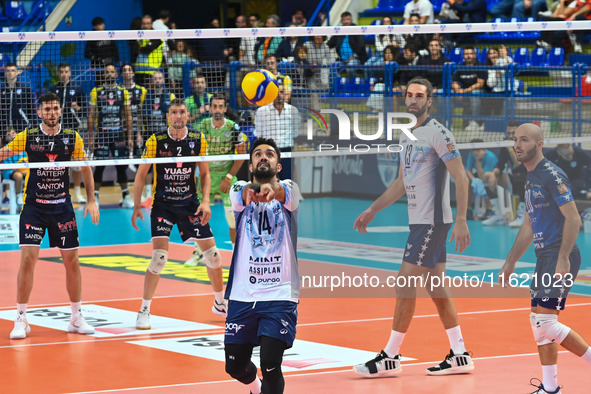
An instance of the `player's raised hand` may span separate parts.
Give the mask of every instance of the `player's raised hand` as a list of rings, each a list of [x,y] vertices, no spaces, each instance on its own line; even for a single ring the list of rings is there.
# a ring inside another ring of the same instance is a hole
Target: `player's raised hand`
[[[200,216],[200,219],[201,225],[205,226],[209,221],[211,217],[211,209],[209,205],[210,204],[205,204],[201,203],[198,208],[196,212],[196,216]]]
[[[132,226],[134,229],[139,231],[140,230],[136,223],[138,216],[143,222],[144,220],[143,214],[141,209],[142,208],[135,205],[134,204],[134,209],[131,220],[132,224]]]
[[[86,217],[88,213],[89,215],[90,213],[91,220],[94,225],[98,224],[100,217],[98,206],[97,206],[95,201],[91,201],[93,202],[88,202],[85,207],[84,213],[83,217]]]
[[[373,220],[375,216],[375,212],[369,209],[367,209],[358,216],[354,223],[354,229],[363,234],[367,233],[367,225]]]
[[[450,237],[449,242],[455,241],[455,251],[462,253],[467,247],[471,242],[469,231],[466,221],[456,221],[454,226]]]
[[[259,202],[267,202],[271,201],[275,198],[275,194],[276,194],[272,184],[270,183],[260,184],[260,189],[259,191],[254,193],[253,198],[254,201]]]

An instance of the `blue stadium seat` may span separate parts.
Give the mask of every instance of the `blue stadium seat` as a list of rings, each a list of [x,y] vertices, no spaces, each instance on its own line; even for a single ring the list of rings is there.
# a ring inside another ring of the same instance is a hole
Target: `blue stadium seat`
[[[24,1],[7,1],[5,8],[5,13],[8,18],[12,20],[24,20],[27,15],[25,8]]]
[[[367,78],[365,82],[366,86],[366,88],[365,86],[367,92],[370,92],[370,88],[378,82],[378,79],[375,77],[369,77],[371,78]]]
[[[349,88],[351,92],[351,96],[356,97],[362,97],[366,95],[366,85],[362,77],[355,77],[350,81],[350,85]]]
[[[548,65],[551,66],[563,66],[564,64],[565,52],[563,48],[559,47],[558,48],[554,48],[549,52],[548,57]]]
[[[480,50],[477,55],[477,60],[482,63],[485,64],[486,64],[487,57],[486,57],[488,52],[488,48],[484,48]]]
[[[513,58],[514,63],[520,64],[522,65],[526,65],[530,63],[529,53],[529,49],[525,47],[523,47],[517,49]]]
[[[448,58],[453,62],[457,64],[459,64],[463,62],[463,48],[459,47],[455,47],[457,48],[452,49],[450,53]]]
[[[339,77],[338,79],[337,77],[337,82],[336,86],[340,95],[343,96],[347,95],[348,96],[349,95],[344,93],[349,91],[349,82],[348,78],[344,77]]]
[[[539,48],[534,49],[531,55],[531,65],[537,67],[545,66],[547,64],[546,59],[546,54],[547,56],[545,49],[541,47],[537,47]]]

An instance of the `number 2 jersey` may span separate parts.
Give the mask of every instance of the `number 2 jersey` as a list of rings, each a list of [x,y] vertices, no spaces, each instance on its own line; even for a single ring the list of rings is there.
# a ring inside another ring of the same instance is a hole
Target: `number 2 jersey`
[[[30,129],[26,129],[18,134],[7,146],[13,152],[17,153],[26,152],[30,163],[39,162],[69,161],[73,158],[79,160],[84,159],[83,140],[75,130],[61,129],[54,135],[48,135],[40,127]],[[30,169],[26,175],[24,190],[24,204],[40,206],[45,210],[53,212],[62,212],[66,203],[70,203],[69,184],[69,168],[63,167],[48,166],[48,167]]]
[[[403,149],[401,153],[401,161],[403,180],[408,203],[409,224],[428,224],[433,225],[453,222],[452,212],[450,204],[449,175],[445,162],[459,156],[459,152],[455,146],[455,139],[450,131],[433,118],[428,118],[423,124],[411,132],[418,140],[411,140],[406,134],[402,133],[400,139]]]
[[[153,204],[162,203],[173,205],[188,205],[197,203],[195,175],[196,162],[173,162],[169,163],[158,163],[154,165]],[[152,134],[146,143],[143,158],[198,156],[205,156],[207,149],[207,143],[202,134],[187,127],[187,133],[184,138],[178,140],[171,137],[168,130]]]
[[[249,206],[245,206],[242,197],[242,192],[247,183],[243,181],[236,182],[231,188],[230,195],[235,216],[237,237],[225,295],[227,299],[245,302],[264,301],[287,301],[298,302],[300,286],[296,249],[297,243],[297,214],[301,197],[299,187],[289,179],[278,182],[285,188],[285,204],[275,200],[265,203],[252,202]]]

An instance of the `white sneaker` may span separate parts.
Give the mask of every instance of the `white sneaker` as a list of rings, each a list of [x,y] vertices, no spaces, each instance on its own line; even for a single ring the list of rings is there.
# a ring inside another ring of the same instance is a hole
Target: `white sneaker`
[[[375,358],[363,364],[353,365],[353,371],[362,376],[370,378],[388,376],[393,376],[401,372],[402,368],[400,362],[400,355],[390,357],[382,350]]]
[[[221,316],[225,318],[227,317],[227,313],[228,307],[227,302],[225,299],[221,304],[214,300],[214,303],[212,307],[212,312],[217,315]]]
[[[137,316],[136,323],[136,329],[143,330],[147,330],[151,329],[150,320],[149,322],[150,317],[150,313],[148,309],[144,311],[140,311]]]
[[[21,206],[22,204],[23,206],[23,193],[17,193],[16,196],[16,201],[17,205]]]
[[[203,262],[203,255],[200,251],[194,250],[193,254],[192,255],[184,264],[186,266],[197,266],[202,264]]]
[[[72,197],[72,202],[75,203],[85,204],[87,202],[85,198],[83,197],[81,193],[74,193],[74,194]]]
[[[427,374],[432,375],[440,375],[461,374],[471,372],[474,368],[474,364],[468,352],[464,352],[463,354],[459,355],[454,354],[453,350],[450,350],[450,354],[448,354],[444,360],[438,365],[427,369]]]
[[[95,334],[95,329],[86,322],[85,318],[81,315],[71,319],[68,327],[67,331],[71,333],[88,334]]]
[[[128,194],[123,199],[121,204],[122,208],[132,208],[134,207],[134,203],[131,197],[132,196]]]
[[[14,328],[11,332],[10,335],[10,339],[24,339],[31,331],[31,329],[26,318],[24,319],[19,318],[15,321],[15,325]]]
[[[493,226],[504,225],[506,224],[506,220],[505,216],[495,214],[481,223],[485,226]]]
[[[525,204],[523,203],[519,203],[517,211],[517,217],[507,225],[511,226],[510,227],[516,228],[521,227],[524,221],[525,215]]]

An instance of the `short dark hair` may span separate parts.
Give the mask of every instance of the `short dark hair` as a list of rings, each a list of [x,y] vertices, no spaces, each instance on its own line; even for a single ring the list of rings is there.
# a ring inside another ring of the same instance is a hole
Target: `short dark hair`
[[[257,13],[250,13],[248,17],[251,18],[249,17],[254,17],[258,20],[260,20],[261,19],[259,14]]]
[[[173,106],[183,106],[187,107],[187,105],[185,101],[183,99],[179,98],[174,98],[170,103],[169,108]]]
[[[96,16],[98,17],[93,18],[91,22],[93,27],[95,27],[101,24],[104,24],[105,22],[105,20],[101,17]]]
[[[340,16],[341,18],[345,17],[349,16],[347,17],[352,17],[352,14],[348,11],[343,12]]]
[[[71,70],[71,68],[70,64],[66,63],[67,62],[63,62],[59,64],[57,68],[58,71],[61,70],[65,68],[70,68]]]
[[[53,101],[57,101],[61,108],[61,105],[59,97],[55,94],[50,92],[50,93],[43,94],[39,99],[38,102],[38,107],[41,108],[43,103],[45,103]]]
[[[509,120],[508,124],[507,122],[507,127],[515,127],[515,128],[519,126],[519,122],[515,120]]]
[[[170,17],[171,17],[171,12],[167,9],[162,9],[159,13],[159,18],[162,19],[166,19]]]
[[[475,47],[470,45],[468,47],[467,45],[464,49],[464,54],[465,52],[465,51],[470,50],[474,51],[475,53]]]
[[[276,57],[275,53],[271,52],[266,52],[268,53],[264,56],[264,60],[266,60],[271,57],[273,57],[277,59],[277,55]]]
[[[470,139],[470,143],[480,143],[484,142],[484,140],[480,138],[476,138],[471,140]]]
[[[122,72],[123,68],[126,66],[132,67],[131,68],[135,75],[135,66],[130,62],[125,62],[123,63],[122,63],[120,68],[120,72]]]
[[[413,84],[418,84],[426,87],[427,93],[427,97],[432,97],[433,93],[433,87],[429,80],[425,78],[421,77],[415,77],[410,80],[407,84],[407,86],[406,90],[408,90],[408,87]],[[405,90],[405,94],[406,96],[406,92]]]
[[[259,137],[253,142],[249,155],[250,155],[250,159],[252,162],[252,157],[255,150],[258,146],[265,144],[270,146],[275,150],[277,154],[277,159],[279,163],[281,159],[281,152],[276,143],[274,139],[270,138],[265,138]]]
[[[419,21],[421,16],[419,13],[412,13],[409,15],[409,19],[413,17],[415,17],[419,18]]]
[[[217,92],[219,93],[214,93],[210,98],[209,102],[211,103],[214,100],[223,100],[224,102],[224,106],[227,106],[227,100],[225,95],[221,93]]]
[[[9,67],[14,67],[18,68],[18,66],[13,62],[11,62],[5,65],[5,69]]]

